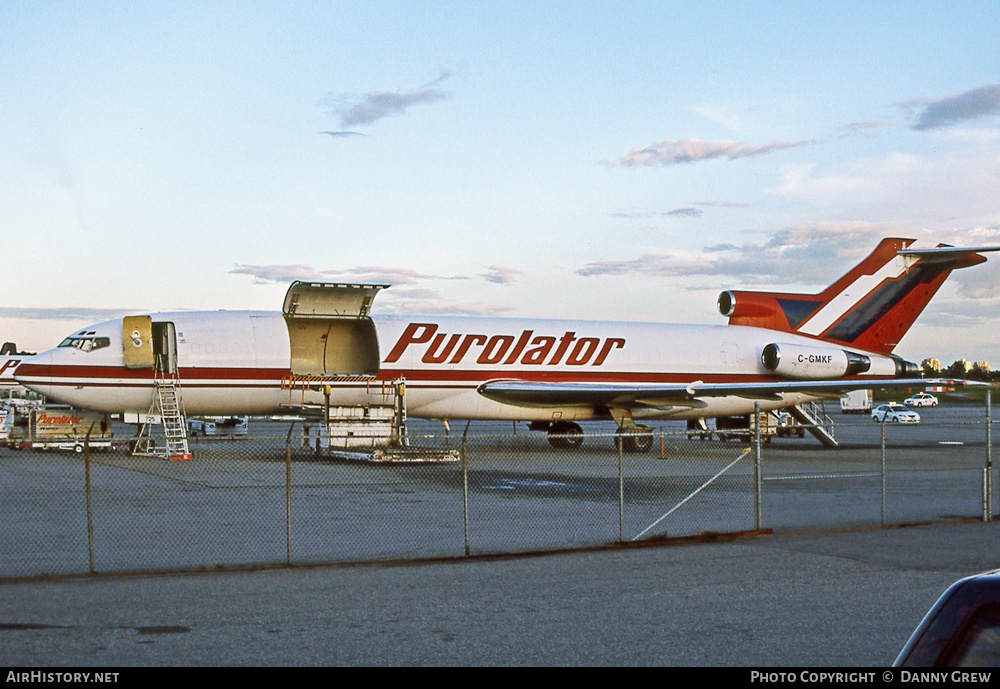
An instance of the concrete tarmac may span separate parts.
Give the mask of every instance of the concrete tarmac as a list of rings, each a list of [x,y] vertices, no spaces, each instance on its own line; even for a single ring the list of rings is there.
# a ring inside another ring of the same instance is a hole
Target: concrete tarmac
[[[264,666],[513,665],[606,666],[888,667],[924,614],[948,585],[963,576],[1000,566],[1000,524],[968,522],[884,529],[775,534],[717,542],[513,557],[175,574],[119,575],[0,581],[0,658],[5,665],[34,669],[81,665],[96,670],[148,666]]]

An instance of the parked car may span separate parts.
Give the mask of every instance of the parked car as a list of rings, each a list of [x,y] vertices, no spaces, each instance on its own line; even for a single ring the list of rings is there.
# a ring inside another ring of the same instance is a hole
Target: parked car
[[[994,668],[1000,665],[1000,569],[959,580],[946,590],[920,623],[894,662],[894,667],[967,667]]]
[[[909,407],[933,407],[938,405],[938,400],[935,396],[925,392],[921,392],[903,401],[903,404]]]
[[[872,421],[879,423],[920,423],[920,417],[918,413],[901,404],[891,403],[880,405],[873,410],[872,415]]]

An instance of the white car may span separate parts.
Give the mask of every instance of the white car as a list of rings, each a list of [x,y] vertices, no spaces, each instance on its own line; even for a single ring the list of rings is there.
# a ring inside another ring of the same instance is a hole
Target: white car
[[[879,405],[872,411],[872,421],[879,423],[920,423],[920,417],[918,413],[909,409],[904,405],[893,403]]]
[[[903,401],[903,404],[909,407],[933,407],[938,405],[938,400],[935,396],[925,392],[921,392]]]

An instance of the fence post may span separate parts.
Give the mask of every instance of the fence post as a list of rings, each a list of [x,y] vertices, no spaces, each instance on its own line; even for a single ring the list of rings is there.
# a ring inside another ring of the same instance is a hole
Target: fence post
[[[881,426],[881,466],[880,470],[881,492],[881,526],[885,528],[886,522],[886,421],[889,414],[884,414]]]
[[[984,488],[986,499],[984,505],[984,513],[983,517],[984,521],[991,521],[993,514],[993,475],[992,458],[991,405],[991,387],[987,387],[986,393],[986,461],[984,482]]]
[[[91,493],[90,460],[90,449],[89,440],[93,428],[92,424],[86,435],[84,445],[85,487],[87,530],[89,566],[89,573],[95,574],[93,543],[92,504]]]
[[[467,435],[471,420],[468,420],[463,433],[460,452],[463,482],[463,520],[464,542],[464,552],[466,556],[470,556],[469,531],[469,504],[468,481],[467,450]]]
[[[291,470],[291,437],[295,422],[291,423],[286,439],[285,466],[286,482],[286,564],[291,565],[291,520],[290,516],[291,510],[291,484],[290,480]]]
[[[623,457],[624,437],[620,441],[616,442],[618,453],[618,468],[619,490],[619,542],[624,542],[624,494],[623,471]]]
[[[755,521],[755,530],[760,530],[763,528],[762,511],[762,451],[760,427],[760,402],[756,400],[754,404],[755,426],[755,449],[754,472],[754,499]]]

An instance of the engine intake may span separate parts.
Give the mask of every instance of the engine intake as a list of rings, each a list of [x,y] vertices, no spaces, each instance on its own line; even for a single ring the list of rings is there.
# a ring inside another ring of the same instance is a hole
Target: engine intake
[[[835,348],[815,347],[800,345],[770,343],[763,348],[761,360],[767,370],[778,375],[791,378],[814,380],[832,378],[867,373],[871,367],[871,357]]]

